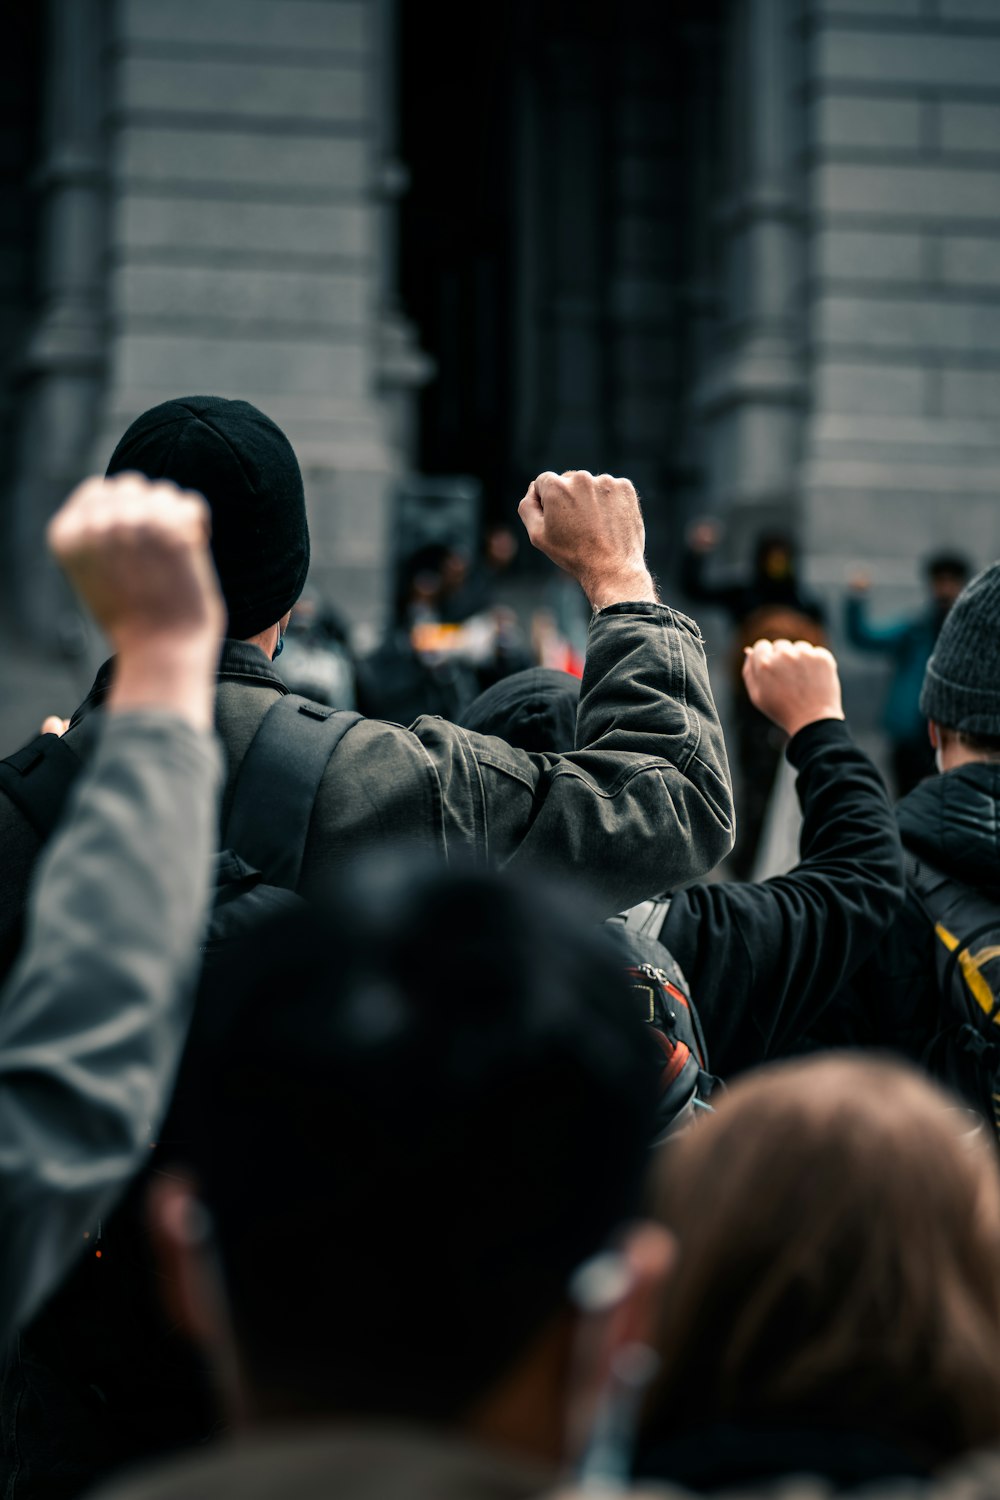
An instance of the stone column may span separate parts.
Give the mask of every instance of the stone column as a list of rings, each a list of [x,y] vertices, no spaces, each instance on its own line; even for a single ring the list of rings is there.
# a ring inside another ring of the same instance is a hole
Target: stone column
[[[795,8],[792,0],[735,0],[730,9],[732,60],[728,154],[731,185],[719,212],[724,240],[724,308],[721,346],[697,394],[697,407],[706,426],[708,505],[728,514],[732,546],[742,553],[747,538],[763,524],[790,522],[794,514],[796,468],[804,387],[800,359],[799,282],[801,215],[794,164],[799,134],[796,117]]]
[[[20,373],[19,418],[20,440],[13,494],[13,592],[19,621],[38,639],[65,641],[77,617],[62,583],[47,560],[41,536],[48,517],[71,486],[83,476],[90,457],[104,358],[103,263],[105,248],[105,168],[102,139],[102,58],[105,0],[48,0],[49,47],[42,156],[37,182],[40,204],[40,313]]]

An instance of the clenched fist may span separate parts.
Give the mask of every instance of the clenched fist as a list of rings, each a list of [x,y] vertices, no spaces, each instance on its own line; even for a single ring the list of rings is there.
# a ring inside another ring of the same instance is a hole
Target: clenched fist
[[[595,476],[586,471],[567,471],[561,476],[546,470],[533,481],[517,509],[532,544],[579,582],[595,611],[617,602],[656,601],[657,595],[644,561],[644,528],[638,498],[630,481],[603,474]]]
[[[224,616],[218,582],[209,549],[210,517],[208,506],[200,496],[164,481],[152,483],[141,475],[128,473],[106,479],[92,478],[79,485],[49,523],[47,542],[82,600],[117,650],[135,638],[206,633],[220,635]]]
[[[89,478],[73,492],[48,525],[48,545],[87,608],[108,637],[116,654],[116,670],[108,708],[167,707],[202,725],[210,722],[214,671],[226,613],[209,547],[210,515],[205,500],[166,481],[154,482],[128,472],[109,479]]]
[[[841,688],[836,661],[827,649],[802,642],[760,640],[747,650],[743,666],[743,679],[752,703],[791,738],[808,724],[824,719],[844,719]]]

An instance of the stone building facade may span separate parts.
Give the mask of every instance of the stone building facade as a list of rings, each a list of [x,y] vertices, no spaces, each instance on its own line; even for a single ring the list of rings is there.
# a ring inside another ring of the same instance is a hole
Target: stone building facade
[[[41,557],[43,521],[72,479],[103,462],[126,423],[150,403],[190,390],[247,396],[282,422],[302,458],[315,541],[314,585],[356,618],[377,618],[385,600],[395,490],[407,471],[469,472],[482,483],[492,514],[505,514],[536,467],[602,466],[636,475],[646,497],[654,560],[666,567],[683,522],[700,511],[726,515],[733,558],[762,524],[777,520],[801,532],[813,582],[834,594],[851,562],[865,560],[893,605],[913,600],[918,556],[947,542],[984,561],[1000,549],[1000,0],[625,0],[617,7],[564,0],[509,0],[490,9],[444,0],[430,8],[412,0],[53,0],[22,8],[24,35],[5,63],[0,250],[0,411],[7,587],[21,617],[50,628],[59,596]]]

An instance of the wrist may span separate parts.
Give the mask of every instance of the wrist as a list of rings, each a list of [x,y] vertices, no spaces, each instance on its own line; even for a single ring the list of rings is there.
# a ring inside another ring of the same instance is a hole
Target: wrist
[[[150,638],[118,640],[112,686],[107,699],[107,710],[112,713],[148,709],[160,709],[175,713],[197,729],[211,729],[214,717],[215,682],[220,642],[215,635],[197,635],[189,637]]]
[[[789,739],[794,738],[799,732],[813,724],[829,720],[845,721],[845,714],[841,707],[834,705],[830,705],[824,708],[805,712],[787,720],[779,726],[785,732]]]
[[[635,567],[612,575],[604,574],[579,580],[595,613],[596,612],[618,603],[644,602],[659,603],[659,596],[654,581],[643,563]]]

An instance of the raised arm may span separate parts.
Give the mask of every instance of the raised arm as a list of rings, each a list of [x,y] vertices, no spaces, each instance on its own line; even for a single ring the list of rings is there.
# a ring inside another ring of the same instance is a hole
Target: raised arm
[[[803,644],[760,642],[749,653],[743,673],[752,702],[790,735],[787,756],[798,771],[797,789],[803,812],[800,862],[790,873],[759,884],[694,886],[675,896],[660,934],[684,969],[703,1020],[713,1069],[724,1077],[796,1046],[833,995],[872,950],[904,899],[901,848],[886,789],[870,759],[852,742],[844,722],[836,664],[829,652]]]
[[[208,904],[221,762],[210,730],[215,670],[224,613],[208,550],[208,511],[199,497],[128,475],[81,485],[50,526],[50,546],[116,649],[118,664],[100,743],[38,872],[29,908],[25,949],[0,998],[0,1204],[4,1235],[0,1261],[0,1337],[26,1320],[84,1247],[84,1231],[109,1208],[143,1157],[168,1099],[188,1020],[187,989]]]
[[[628,480],[576,471],[563,475],[541,474],[521,502],[520,513],[532,543],[579,581],[594,609],[578,716],[575,752],[563,755],[528,755],[495,740],[418,721],[424,744],[460,734],[472,748],[484,805],[483,843],[489,856],[503,863],[543,866],[583,876],[608,912],[706,873],[733,847],[734,821],[728,763],[700,636],[693,622],[659,602],[644,560],[644,530],[636,492]],[[455,824],[455,838],[468,837],[467,826]]]
[[[844,619],[845,634],[851,646],[859,651],[875,654],[892,652],[911,627],[910,620],[894,620],[875,625],[870,618],[868,608],[870,581],[865,573],[855,573],[850,582],[850,592],[845,602]]]

